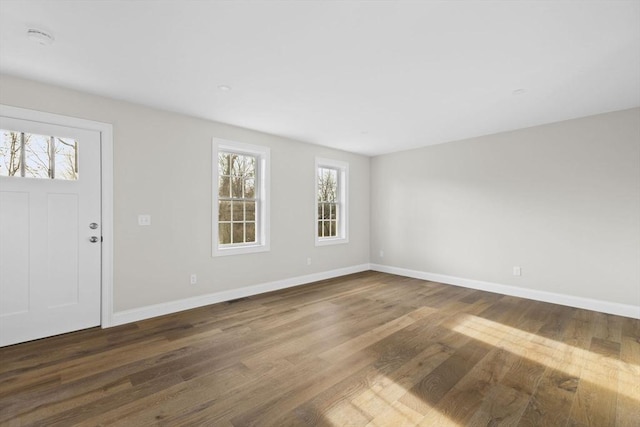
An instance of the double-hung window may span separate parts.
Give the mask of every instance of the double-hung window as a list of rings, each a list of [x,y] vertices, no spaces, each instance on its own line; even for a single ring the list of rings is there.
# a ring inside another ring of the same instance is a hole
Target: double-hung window
[[[268,182],[269,148],[217,139],[213,140],[214,196],[213,255],[216,256],[265,251],[269,251],[269,187]]]
[[[317,158],[316,163],[316,219],[315,223],[316,235],[315,240],[317,246],[342,243],[348,243],[348,196],[347,192],[348,186],[348,164],[344,162]]]

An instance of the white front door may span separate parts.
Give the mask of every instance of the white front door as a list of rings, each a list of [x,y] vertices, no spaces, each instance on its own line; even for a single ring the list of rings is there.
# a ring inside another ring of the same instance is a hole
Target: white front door
[[[101,313],[101,137],[100,132],[0,116],[0,346],[8,345],[100,325]]]

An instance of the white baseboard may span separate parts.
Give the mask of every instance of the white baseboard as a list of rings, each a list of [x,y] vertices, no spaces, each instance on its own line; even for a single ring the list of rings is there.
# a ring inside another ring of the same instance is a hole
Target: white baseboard
[[[188,298],[112,313],[111,322],[103,327],[111,327],[164,315],[217,303],[287,288],[364,271],[371,270],[436,282],[535,300],[623,316],[633,318],[640,319],[640,306],[623,304],[537,290],[493,283],[396,267],[377,264],[363,264],[354,266],[280,280]]]
[[[633,318],[640,319],[640,306],[610,302],[532,289],[475,280],[402,268],[376,264],[370,264],[370,269],[376,271],[436,282],[513,296],[595,311]]]
[[[113,313],[110,324],[102,327],[111,327],[195,308],[217,303],[296,286],[355,273],[370,270],[369,263],[354,266],[269,282],[236,289],[227,290],[209,294],[122,311]]]

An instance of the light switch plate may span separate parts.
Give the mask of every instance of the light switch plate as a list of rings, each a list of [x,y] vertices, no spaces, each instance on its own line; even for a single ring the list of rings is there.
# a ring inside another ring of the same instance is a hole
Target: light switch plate
[[[151,224],[151,216],[147,214],[142,214],[138,215],[138,224],[141,226],[150,226]]]

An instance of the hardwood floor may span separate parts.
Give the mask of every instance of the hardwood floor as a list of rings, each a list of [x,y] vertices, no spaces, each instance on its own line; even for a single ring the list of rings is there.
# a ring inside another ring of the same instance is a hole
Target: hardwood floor
[[[0,349],[0,425],[98,425],[315,426],[599,426],[640,426],[640,321],[621,317],[379,273],[367,272],[103,330],[97,328]]]

